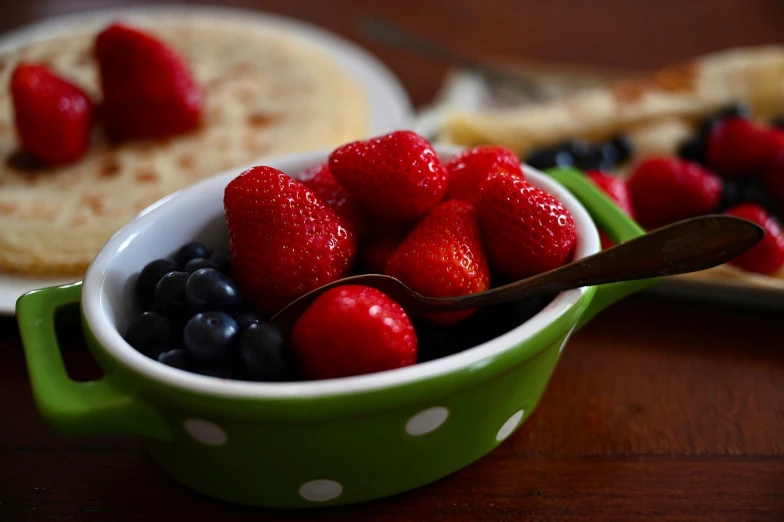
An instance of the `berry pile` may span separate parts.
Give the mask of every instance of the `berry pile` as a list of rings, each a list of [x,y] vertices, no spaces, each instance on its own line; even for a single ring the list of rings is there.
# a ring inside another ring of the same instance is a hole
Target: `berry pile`
[[[173,367],[210,376],[251,380],[277,381],[290,379],[293,375],[291,362],[284,351],[284,340],[279,330],[248,310],[231,275],[230,251],[222,249],[212,251],[202,243],[192,242],[181,247],[172,257],[154,260],[147,264],[140,273],[135,286],[137,300],[143,312],[134,319],[125,332],[125,338],[129,344],[145,355]]]
[[[585,174],[624,211],[647,229],[653,229],[683,219],[716,212],[723,212],[753,221],[765,229],[767,238],[751,250],[731,263],[745,270],[765,274],[775,274],[784,267],[784,238],[779,225],[784,209],[784,132],[781,128],[783,116],[768,126],[752,121],[748,108],[741,104],[733,104],[718,111],[700,122],[694,135],[679,146],[678,157],[646,157],[632,166],[627,182],[612,175],[613,169],[588,169]],[[612,245],[612,241],[602,232],[602,244],[605,248]],[[543,165],[547,168],[563,164],[556,160]],[[566,160],[564,165],[577,164]],[[542,151],[535,151],[534,159]]]
[[[678,150],[679,158],[649,158],[640,163],[631,174],[628,185],[639,222],[648,228],[654,228],[677,220],[708,213],[721,212],[747,219],[761,226],[766,232],[763,241],[730,263],[742,269],[763,274],[773,274],[784,268],[784,236],[779,225],[784,207],[784,131],[774,125],[764,125],[752,120],[749,109],[741,104],[733,104],[704,119],[698,126],[695,135],[683,143]]]
[[[535,168],[542,170],[558,167],[572,167],[582,170],[594,170],[611,171],[620,166],[630,159],[633,153],[633,144],[625,134],[619,134],[613,138],[603,142],[594,144],[581,140],[570,140],[548,147],[541,148],[531,151],[525,158],[525,162]]]
[[[680,157],[698,164],[716,175],[722,182],[722,194],[717,210],[724,211],[734,205],[745,203],[756,204],[780,220],[784,215],[784,130],[781,125],[784,115],[773,121],[769,127],[751,120],[749,109],[741,104],[734,104],[703,120],[694,136],[682,144],[678,152]]]
[[[248,169],[230,182],[223,193],[230,252],[210,252],[204,245],[189,243],[170,258],[153,261],[140,274],[136,290],[144,311],[128,329],[126,337],[135,348],[165,364],[208,375],[261,380],[338,378],[390,370],[441,357],[487,341],[519,325],[543,308],[547,300],[539,299],[475,310],[411,317],[393,299],[376,289],[354,285],[339,286],[320,295],[295,324],[288,340],[266,321],[289,302],[313,289],[355,273],[384,273],[396,277],[421,294],[443,297],[470,294],[560,266],[570,260],[577,240],[574,220],[568,210],[550,194],[528,183],[516,157],[506,149],[490,146],[472,148],[443,164],[428,141],[413,132],[402,131],[336,148],[325,163],[295,174],[299,181],[274,168],[263,166]]]

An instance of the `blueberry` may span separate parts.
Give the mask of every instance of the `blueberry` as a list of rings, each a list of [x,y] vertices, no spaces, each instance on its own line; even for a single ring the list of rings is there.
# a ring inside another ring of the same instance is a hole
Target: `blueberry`
[[[158,357],[158,361],[171,367],[191,372],[195,372],[197,365],[196,359],[183,349],[174,349],[161,353]]]
[[[136,283],[136,295],[143,305],[153,302],[155,290],[157,284],[164,275],[177,270],[177,265],[173,260],[166,258],[153,260],[145,266],[140,273]]]
[[[231,276],[231,255],[229,249],[216,249],[211,255],[209,259],[217,265],[217,269],[221,272],[228,276]]]
[[[574,164],[578,164],[579,162],[587,160],[595,156],[595,147],[585,141],[581,140],[571,139],[559,144],[559,148],[567,152],[572,156]]]
[[[154,297],[156,310],[165,315],[171,317],[184,317],[188,311],[188,304],[186,296],[186,286],[190,273],[175,271],[167,274],[160,279],[155,288],[155,293]]]
[[[784,129],[784,114],[782,114],[772,121],[772,125],[780,129]]]
[[[699,125],[698,133],[701,135],[707,135],[715,124],[729,118],[748,118],[751,116],[751,112],[748,106],[743,103],[734,103],[720,109],[702,120]]]
[[[558,167],[566,167],[571,166],[574,160],[570,152],[559,146],[537,149],[528,154],[525,159],[525,163],[537,169],[542,170]]]
[[[173,259],[180,267],[184,267],[186,263],[195,258],[208,258],[211,253],[210,249],[201,242],[191,242],[184,245],[174,254]]]
[[[775,215],[779,213],[780,209],[776,202],[757,179],[750,177],[746,177],[735,181],[729,180],[723,181],[721,198],[717,210],[722,212],[732,206],[744,203],[754,203],[764,208],[770,213]]]
[[[607,169],[612,170],[612,161],[609,162],[602,147],[592,147],[582,152],[579,157],[575,156],[575,161],[574,166],[579,169],[584,171],[591,170],[602,170]]]
[[[758,179],[751,177],[747,177],[739,180],[740,197],[741,201],[747,203],[753,203],[759,205],[773,215],[780,215],[781,210],[775,199],[766,189],[762,183]]]
[[[229,358],[238,339],[239,333],[239,328],[235,320],[227,314],[219,311],[210,311],[194,315],[187,323],[184,328],[183,337],[185,347],[191,355],[202,361],[211,361],[224,360]]]
[[[182,330],[179,324],[174,321],[155,312],[147,311],[138,316],[128,327],[125,334],[125,338],[128,343],[141,353],[152,358],[156,358],[163,352],[180,347],[182,343]]]
[[[533,167],[540,170],[543,170],[555,167],[557,165],[556,160],[557,149],[551,148],[540,148],[532,151],[525,157],[524,162]]]
[[[291,366],[287,357],[283,335],[277,327],[269,323],[257,323],[249,326],[243,333],[240,340],[239,349],[240,360],[248,374],[258,380],[267,381],[278,381],[288,379]]]
[[[218,266],[215,262],[210,259],[206,258],[194,258],[187,262],[184,267],[184,271],[189,273],[193,273],[198,270],[205,268],[209,268],[217,270]]]
[[[261,323],[261,318],[251,313],[239,313],[235,318],[236,321],[241,330],[246,330],[250,325]]]
[[[604,162],[614,166],[620,162],[620,151],[616,146],[613,141],[607,141],[602,143],[597,147],[601,154],[602,158]]]
[[[690,161],[702,164],[705,164],[705,142],[704,137],[698,136],[694,136],[681,144],[678,148],[677,155],[681,158]]]
[[[722,212],[733,206],[742,202],[743,200],[743,190],[740,183],[736,181],[725,180],[722,185],[722,192],[717,211]]]
[[[634,152],[634,147],[630,138],[624,134],[617,134],[609,143],[613,146],[616,151],[616,158],[613,162],[617,165],[624,163],[630,159]]]
[[[242,303],[241,296],[237,287],[230,278],[214,269],[210,268],[202,268],[191,274],[187,282],[186,293],[188,302],[192,310],[196,312],[214,310],[230,313],[239,309]]]
[[[555,167],[571,167],[574,163],[574,158],[572,154],[567,150],[563,150],[556,151],[555,160]]]

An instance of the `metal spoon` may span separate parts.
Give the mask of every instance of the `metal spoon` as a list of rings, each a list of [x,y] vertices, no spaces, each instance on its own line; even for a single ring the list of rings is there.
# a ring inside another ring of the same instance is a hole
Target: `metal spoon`
[[[482,76],[489,81],[511,88],[524,94],[529,98],[536,101],[544,101],[550,98],[548,94],[534,78],[516,71],[480,61],[443,45],[432,39],[414,33],[383,19],[370,17],[364,19],[361,27],[365,35],[373,40],[393,47],[411,52],[423,57],[453,66],[458,66]]]
[[[720,215],[707,215],[681,221],[658,229],[603,251],[540,274],[482,292],[453,297],[429,297],[417,293],[396,278],[379,274],[371,274],[348,277],[317,288],[294,301],[277,313],[271,320],[287,336],[298,318],[317,297],[330,288],[349,284],[369,286],[380,290],[399,303],[410,315],[461,310],[526,299],[539,295],[559,292],[581,287],[695,272],[723,264],[754,246],[764,235],[763,229],[750,222],[736,217]]]

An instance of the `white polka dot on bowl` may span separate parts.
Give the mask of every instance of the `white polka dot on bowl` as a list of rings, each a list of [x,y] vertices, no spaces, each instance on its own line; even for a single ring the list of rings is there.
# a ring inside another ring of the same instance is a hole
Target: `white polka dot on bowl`
[[[195,440],[203,444],[211,446],[220,446],[226,444],[228,438],[225,430],[216,424],[208,421],[196,418],[189,418],[184,421],[183,426],[185,431]]]
[[[512,415],[501,427],[498,432],[496,436],[496,441],[501,441],[508,437],[515,429],[520,422],[525,412],[521,409]]]
[[[441,407],[434,407],[422,411],[416,414],[409,419],[405,425],[405,429],[408,434],[415,436],[420,436],[432,432],[443,424],[447,419],[449,415],[448,409]]]
[[[340,496],[343,490],[343,486],[336,481],[324,479],[318,479],[304,483],[299,489],[300,495],[306,500],[314,502],[322,502],[331,500]]]

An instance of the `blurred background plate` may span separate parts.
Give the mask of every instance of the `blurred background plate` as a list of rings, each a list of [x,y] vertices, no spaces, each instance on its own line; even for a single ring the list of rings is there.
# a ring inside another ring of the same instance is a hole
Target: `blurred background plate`
[[[190,6],[140,6],[131,8],[115,8],[49,18],[8,33],[0,37],[0,55],[11,51],[24,44],[68,33],[76,29],[97,29],[120,18],[129,22],[174,17],[180,19],[184,17],[205,17],[255,24],[277,30],[284,30],[313,45],[329,55],[362,86],[369,100],[369,135],[376,135],[411,126],[414,120],[414,112],[410,99],[397,77],[381,62],[369,52],[345,39],[314,25],[280,16],[231,8]],[[23,277],[0,273],[0,315],[13,315],[16,301],[25,292],[39,288],[71,282],[80,278],[43,278]]]
[[[524,89],[508,89],[494,82],[481,72],[457,68],[451,71],[433,103],[423,108],[420,112],[414,129],[436,142],[444,117],[452,110],[478,111],[536,104],[542,99],[556,99],[581,90],[611,83],[640,71],[606,69],[547,63],[517,63],[509,70],[522,75],[530,82],[533,90],[538,91],[538,98],[528,94]],[[784,310],[784,279],[745,272],[727,265],[707,271],[667,278],[644,292],[684,300],[718,303],[730,305]]]

